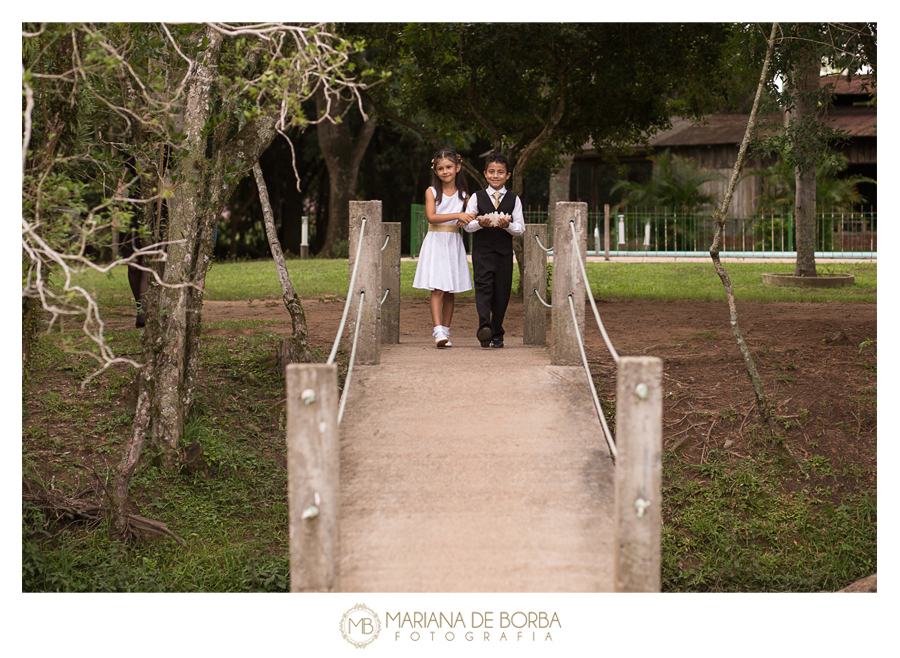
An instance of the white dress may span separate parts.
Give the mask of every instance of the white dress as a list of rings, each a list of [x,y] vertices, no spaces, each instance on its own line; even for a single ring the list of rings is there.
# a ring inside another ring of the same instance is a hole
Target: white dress
[[[416,289],[437,290],[454,293],[471,290],[473,286],[462,237],[459,232],[429,231],[424,238],[420,252],[413,284]],[[460,200],[457,193],[449,198],[443,194],[441,203],[436,209],[436,214],[451,214],[463,212],[465,202]],[[440,225],[455,225],[457,220],[453,220]],[[429,186],[430,193],[436,198],[435,189]]]

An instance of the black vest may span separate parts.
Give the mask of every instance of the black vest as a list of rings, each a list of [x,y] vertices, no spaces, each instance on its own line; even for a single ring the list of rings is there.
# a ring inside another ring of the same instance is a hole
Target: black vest
[[[480,229],[472,233],[472,248],[473,252],[479,251],[483,252],[490,251],[495,251],[504,255],[512,254],[512,236],[504,229],[497,227],[489,227]],[[492,212],[498,212],[505,213],[511,216],[515,207],[516,195],[508,190],[502,198],[498,208],[494,209],[493,204],[493,199],[485,189],[475,192],[479,215],[486,215]]]

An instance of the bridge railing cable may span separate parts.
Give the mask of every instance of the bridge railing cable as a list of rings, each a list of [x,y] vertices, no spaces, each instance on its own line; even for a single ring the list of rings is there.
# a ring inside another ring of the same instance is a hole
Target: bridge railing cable
[[[596,411],[599,418],[608,447],[613,459],[617,459],[617,451],[614,439],[607,423],[592,377],[581,334],[579,330],[573,296],[569,293],[568,302],[572,316],[573,324],[583,366],[585,370]],[[600,317],[591,289],[588,279],[585,265],[581,257],[574,221],[570,220],[569,224],[573,237],[572,243],[574,252],[574,259],[578,264],[584,283],[586,292],[596,321],[607,348],[618,367],[620,357],[611,342]]]
[[[360,238],[357,245],[356,256],[349,286],[348,293],[338,330],[332,349],[326,363],[329,364],[333,363],[338,349],[339,343],[343,333],[349,311],[352,296],[352,292],[356,281],[361,250],[363,242],[362,237],[364,233],[367,221],[366,217],[361,217]]]
[[[541,242],[538,236],[534,235],[534,239],[539,248],[548,254],[551,253],[552,249],[545,247]],[[550,308],[553,306],[546,302],[541,296],[537,288],[534,288],[533,291],[536,297],[545,307]]]
[[[537,244],[543,251],[548,253],[548,254],[552,252],[552,249],[544,246],[537,235],[533,236]]]
[[[384,303],[388,296],[390,292],[390,288],[389,287],[385,289],[384,296],[378,306],[383,306]],[[388,245],[390,241],[390,234],[385,235],[385,240],[383,245],[381,248],[382,253]]]
[[[581,334],[579,330],[574,305],[573,296],[569,293],[568,300],[573,319],[573,324],[584,368],[587,375],[589,386],[596,411],[598,415],[608,447],[613,459],[617,459],[617,452],[615,442],[606,421],[604,412],[594,385],[585,351]]]
[[[614,441],[605,420],[590,370],[576,314],[574,293],[567,295],[575,335],[593,398],[611,454],[616,463],[616,484],[615,591],[660,591],[661,470],[663,401],[662,386],[662,360],[654,357],[619,356],[611,342],[600,317],[588,279],[581,249],[584,243],[578,241],[575,222],[570,219],[574,260],[578,263],[587,296],[602,336],[616,366],[616,434],[619,444]]]
[[[581,334],[578,328],[578,324],[574,305],[573,296],[569,293],[568,302],[573,320],[573,324],[583,365],[586,372],[593,401],[611,455],[615,459],[617,455],[615,443],[605,418],[602,407],[591,376]],[[582,274],[595,316],[607,346],[613,357],[614,361],[618,364],[619,357],[607,335],[594,302],[587,279],[586,270],[578,252],[578,242],[574,222],[570,220],[570,226],[573,233],[573,247],[575,251],[575,259],[580,265]],[[538,300],[546,307],[552,307],[540,295],[536,287],[533,291]],[[551,250],[543,245],[536,234],[534,238],[538,246],[544,251],[549,253]]]
[[[363,303],[365,296],[365,291],[360,291],[360,300],[357,318],[351,350],[350,359],[342,393],[340,400],[338,414],[338,425],[341,422],[347,398],[347,393],[351,380],[356,355],[361,315],[362,315]]]
[[[619,357],[606,331],[599,314],[588,280],[585,263],[577,252],[575,259],[579,265],[582,276],[584,281],[588,299],[602,336],[611,355],[617,366],[619,362]],[[577,238],[574,221],[570,220],[569,225],[574,238]],[[577,243],[577,239],[573,239],[573,248]]]
[[[345,326],[355,286],[360,258],[360,254],[363,242],[362,237],[366,228],[367,219],[362,217],[354,267],[351,275],[347,298],[336,337],[327,363],[330,364],[334,361]],[[338,424],[340,424],[344,410],[356,356],[357,348],[365,291],[360,291],[360,300],[351,349],[350,358],[338,409]],[[382,248],[382,251],[389,241],[389,235]],[[385,293],[382,303],[389,292],[389,288]]]

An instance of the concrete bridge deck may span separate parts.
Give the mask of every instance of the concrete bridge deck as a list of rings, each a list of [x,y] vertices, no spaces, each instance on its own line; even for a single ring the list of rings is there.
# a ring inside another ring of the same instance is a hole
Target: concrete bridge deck
[[[604,592],[613,591],[614,471],[582,367],[551,366],[548,349],[523,345],[521,337],[507,336],[505,349],[482,349],[474,337],[453,335],[453,348],[436,349],[430,336],[406,337],[400,345],[382,345],[380,366],[355,366],[341,428],[340,463],[340,589],[345,592]]]

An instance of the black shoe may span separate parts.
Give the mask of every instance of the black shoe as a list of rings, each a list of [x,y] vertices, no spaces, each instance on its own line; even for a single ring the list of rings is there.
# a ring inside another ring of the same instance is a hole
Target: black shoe
[[[477,339],[480,341],[481,347],[485,348],[490,346],[493,335],[492,331],[490,327],[484,327],[479,329],[476,335]]]
[[[137,315],[135,324],[136,328],[141,328],[145,327],[146,323],[145,316],[143,313]]]
[[[491,340],[490,345],[491,348],[502,348],[504,347],[504,343],[502,337],[496,337]]]

